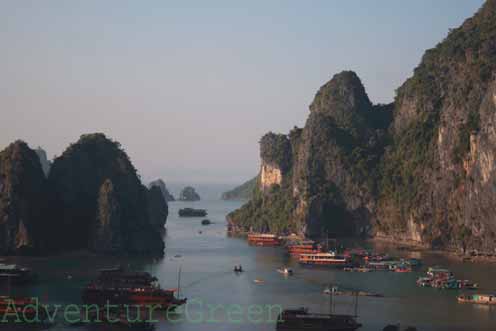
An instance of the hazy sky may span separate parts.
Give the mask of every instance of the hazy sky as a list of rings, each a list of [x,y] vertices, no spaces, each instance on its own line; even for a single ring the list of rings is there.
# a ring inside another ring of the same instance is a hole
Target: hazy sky
[[[395,90],[412,72],[424,51],[443,39],[450,28],[458,26],[481,6],[483,0],[347,1],[173,1],[109,1],[1,0],[0,5],[0,42],[0,149],[15,139],[23,139],[33,147],[40,145],[46,149],[50,157],[59,154],[83,133],[102,132],[121,143],[145,181],[159,176],[170,182],[209,183],[237,183],[256,175],[259,165],[258,140],[268,130],[285,133],[295,125],[302,126],[308,114],[308,107],[318,88],[337,72],[346,69],[355,70],[365,84],[368,94],[374,102],[391,102]]]

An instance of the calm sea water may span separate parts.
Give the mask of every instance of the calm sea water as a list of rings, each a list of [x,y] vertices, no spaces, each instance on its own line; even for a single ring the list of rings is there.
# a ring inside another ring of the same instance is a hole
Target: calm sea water
[[[261,314],[267,320],[278,304],[283,308],[306,306],[315,311],[327,312],[329,308],[329,297],[321,293],[326,285],[331,283],[347,289],[355,289],[385,294],[384,298],[359,298],[358,313],[363,331],[379,331],[387,324],[415,325],[419,330],[436,331],[496,330],[496,307],[457,304],[456,299],[457,291],[444,291],[416,287],[415,281],[425,270],[408,274],[385,273],[348,273],[330,269],[301,267],[287,256],[282,248],[269,248],[249,247],[245,240],[226,237],[225,215],[240,206],[241,202],[211,201],[200,201],[193,203],[174,202],[170,204],[170,215],[167,222],[166,247],[166,256],[161,260],[107,257],[103,258],[77,254],[61,257],[8,259],[34,268],[42,278],[34,286],[10,289],[14,294],[40,297],[43,302],[54,304],[79,304],[81,288],[97,274],[97,269],[118,264],[124,264],[135,270],[146,270],[157,276],[163,288],[176,288],[178,284],[178,270],[181,269],[181,295],[189,298],[188,314],[190,321],[185,320],[186,313],[173,316],[174,321],[162,320],[157,326],[157,330],[181,331],[206,330],[210,331],[261,330],[275,330],[274,322],[256,321]],[[391,251],[395,254],[422,258],[426,265],[441,265],[451,268],[459,278],[467,278],[478,282],[482,289],[478,292],[494,292],[496,277],[496,265],[463,263],[449,260],[438,254],[397,252]],[[198,218],[180,219],[177,214],[178,209],[187,206],[208,209],[211,226],[202,226]],[[354,313],[353,297],[335,297],[335,313]],[[294,277],[285,277],[275,271],[282,265],[290,265],[295,271]],[[57,330],[87,330],[91,327],[70,327],[61,322],[50,329]],[[236,276],[232,271],[233,266],[241,263],[246,272]],[[262,284],[254,283],[255,279],[263,280]],[[387,250],[387,246],[377,248]]]

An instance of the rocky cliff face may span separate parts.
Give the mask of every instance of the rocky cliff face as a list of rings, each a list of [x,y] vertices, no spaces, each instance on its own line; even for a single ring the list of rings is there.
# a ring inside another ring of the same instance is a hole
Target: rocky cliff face
[[[199,195],[193,187],[189,186],[188,186],[184,188],[183,189],[180,193],[179,200],[182,201],[196,201],[200,200],[200,196]]]
[[[58,234],[52,239],[55,244],[54,249],[65,250],[90,248],[98,252],[106,252],[163,255],[164,244],[160,234],[150,220],[147,188],[141,184],[136,172],[128,157],[117,142],[109,140],[102,134],[81,135],[80,140],[71,146],[59,157],[54,160],[48,179],[51,201],[51,224]]]
[[[260,185],[253,199],[239,210],[228,216],[231,228],[239,230],[294,232],[315,236],[328,232],[338,235],[360,234],[386,237],[398,241],[411,241],[422,245],[461,248],[472,248],[490,251],[496,248],[496,164],[496,0],[488,0],[475,16],[467,20],[461,27],[450,32],[447,38],[435,48],[427,51],[412,77],[399,88],[393,105],[372,105],[358,77],[353,72],[343,72],[321,87],[310,107],[310,115],[303,129],[295,129],[288,135],[273,135],[261,141],[261,161]]]
[[[164,181],[162,179],[158,179],[149,183],[149,189],[150,189],[155,186],[157,186],[160,190],[166,202],[175,201],[175,199],[173,195],[169,192]]]
[[[351,235],[368,231],[375,205],[374,200],[375,185],[370,176],[374,176],[383,147],[387,117],[390,112],[389,107],[372,105],[359,78],[352,72],[346,71],[336,75],[319,90],[310,108],[310,115],[303,129],[295,128],[287,135],[270,133],[261,138],[261,168],[259,189],[253,200],[238,211],[229,216],[232,225],[255,231],[297,232],[311,236],[318,236],[325,232],[337,235]]]
[[[460,27],[450,32],[447,38],[435,48],[427,51],[412,77],[400,87],[396,100],[394,123],[391,129],[393,140],[391,148],[384,158],[385,172],[383,189],[379,202],[377,234],[437,246],[491,250],[495,248],[496,221],[495,216],[495,164],[496,142],[494,138],[495,118],[496,20],[496,1],[492,0],[486,2],[481,10]]]
[[[45,196],[45,178],[37,154],[21,141],[15,141],[0,153],[0,254],[4,255],[13,254],[33,253],[43,247],[44,232],[41,215],[43,210],[43,203]]]

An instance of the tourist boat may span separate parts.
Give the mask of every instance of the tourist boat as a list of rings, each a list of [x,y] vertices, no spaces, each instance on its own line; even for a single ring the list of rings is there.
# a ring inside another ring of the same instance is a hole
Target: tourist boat
[[[5,264],[1,263],[0,266],[0,281],[8,282],[11,284],[23,284],[31,282],[35,280],[36,276],[30,268],[24,267],[19,266],[14,264]]]
[[[398,264],[398,262],[396,261],[369,261],[366,263],[366,267],[373,270],[380,271],[385,271],[394,270]]]
[[[412,272],[412,271],[411,267],[404,265],[399,265],[401,266],[396,266],[394,270],[394,272],[399,273],[407,273]]]
[[[290,244],[287,247],[288,253],[292,256],[299,257],[300,254],[313,254],[318,253],[322,251],[322,247],[320,244],[316,244],[314,241],[308,240],[307,241],[303,241]]]
[[[355,248],[351,249],[348,249],[343,252],[343,255],[346,257],[353,258],[351,257],[365,258],[369,256],[371,254],[366,249],[360,248]]]
[[[97,283],[109,284],[114,286],[119,285],[131,285],[154,286],[158,286],[158,279],[147,272],[134,272],[126,270],[120,266],[117,267],[100,269],[99,274],[96,280]]]
[[[357,322],[354,316],[348,315],[324,314],[310,313],[307,308],[302,308],[298,309],[291,309],[285,310],[279,315],[276,326],[276,331],[299,331],[303,330],[316,331],[353,331],[360,328],[361,324]]]
[[[174,293],[178,292],[174,289],[170,289],[166,290],[153,287],[114,287],[98,285],[93,283],[88,285],[83,291],[82,297],[83,303],[88,304],[104,305],[108,303],[118,305],[122,304],[142,306],[156,306],[158,308],[165,310],[172,310],[181,305],[186,303],[187,299],[178,299]]]
[[[419,277],[416,282],[417,286],[422,287],[432,287],[432,278],[430,277]]]
[[[457,301],[460,303],[470,303],[475,304],[492,305],[496,305],[496,296],[494,295],[482,294],[475,294],[471,295],[461,295],[457,297]]]
[[[178,213],[180,217],[204,217],[207,215],[207,211],[204,209],[184,208],[182,209],[180,209]]]
[[[412,267],[417,267],[421,265],[422,263],[423,262],[419,259],[414,258],[410,258],[403,261],[406,264],[410,265]]]
[[[468,280],[457,280],[457,284],[459,289],[468,289],[473,290],[478,288],[478,284],[476,283],[474,283]]]
[[[0,296],[0,320],[4,322],[23,323],[25,318],[27,323],[33,323],[33,319],[37,321],[42,322],[46,319],[47,315],[46,309],[39,309],[43,306],[39,304],[35,298],[19,298],[7,296]]]
[[[248,234],[248,242],[250,245],[261,246],[280,246],[281,244],[281,239],[277,236],[273,234],[249,233],[251,234]]]
[[[427,273],[427,275],[433,278],[439,278],[446,279],[454,277],[454,274],[448,269],[437,267],[429,267]]]
[[[348,267],[350,263],[349,259],[343,256],[339,256],[332,252],[326,253],[304,254],[299,255],[299,263],[306,265],[322,265],[338,267]]]
[[[377,262],[390,261],[391,259],[391,257],[387,254],[370,254],[372,255],[365,256],[364,259],[369,262]]]
[[[282,267],[276,270],[278,271],[278,272],[285,275],[291,275],[293,274],[293,270],[290,268],[286,267]]]

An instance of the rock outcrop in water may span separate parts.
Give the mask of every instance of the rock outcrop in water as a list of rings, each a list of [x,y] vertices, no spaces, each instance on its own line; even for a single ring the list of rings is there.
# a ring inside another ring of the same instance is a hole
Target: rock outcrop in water
[[[244,183],[237,187],[229,191],[225,192],[221,195],[222,200],[247,200],[251,199],[252,196],[257,185],[258,177],[259,176],[257,176]]]
[[[151,218],[148,189],[142,185],[134,167],[118,143],[107,138],[102,134],[90,134],[81,136],[80,140],[72,145],[59,157],[54,160],[48,179],[51,201],[51,225],[57,232],[53,239],[54,249],[73,250],[90,248],[95,251],[104,253],[111,252],[121,254],[144,254],[163,255],[164,244],[155,222]]]
[[[158,179],[149,183],[149,187],[150,189],[155,186],[157,186],[161,191],[163,196],[166,201],[166,202],[175,201],[175,199],[173,195],[169,192],[164,181],[162,179]]]
[[[179,198],[180,201],[198,201],[200,200],[200,196],[199,195],[195,190],[194,188],[190,186],[186,186],[181,192]]]
[[[45,177],[37,155],[27,144],[21,141],[15,141],[0,153],[0,255],[32,253],[42,248],[44,235],[42,214],[44,199],[46,195],[45,186]]]
[[[163,231],[168,215],[168,207],[167,202],[164,198],[163,193],[158,186],[151,186],[148,190],[148,214],[150,222],[158,231]]]
[[[47,155],[45,150],[40,147],[36,147],[35,151],[39,158],[41,166],[46,177],[48,177],[49,172],[51,167],[51,162],[48,160]]]
[[[260,181],[252,201],[228,216],[231,229],[237,231],[295,232],[317,237],[327,232],[337,235],[368,235],[429,246],[493,251],[496,247],[496,90],[496,0],[488,0],[475,16],[467,20],[460,28],[452,30],[446,39],[433,49],[427,51],[412,77],[399,88],[394,103],[390,105],[372,105],[358,77],[352,72],[343,72],[321,87],[310,107],[310,115],[303,129],[296,128],[287,135],[268,134],[261,139],[261,160]]]
[[[19,141],[13,143],[0,153],[0,246],[0,255],[35,254],[42,254],[83,249],[89,249],[98,253],[163,255],[164,243],[161,235],[168,213],[168,207],[158,187],[153,187],[149,190],[142,185],[134,167],[118,143],[106,138],[103,134],[82,135],[80,140],[71,146],[59,157],[54,160],[49,176],[45,178],[38,153],[28,147],[26,143]]]

